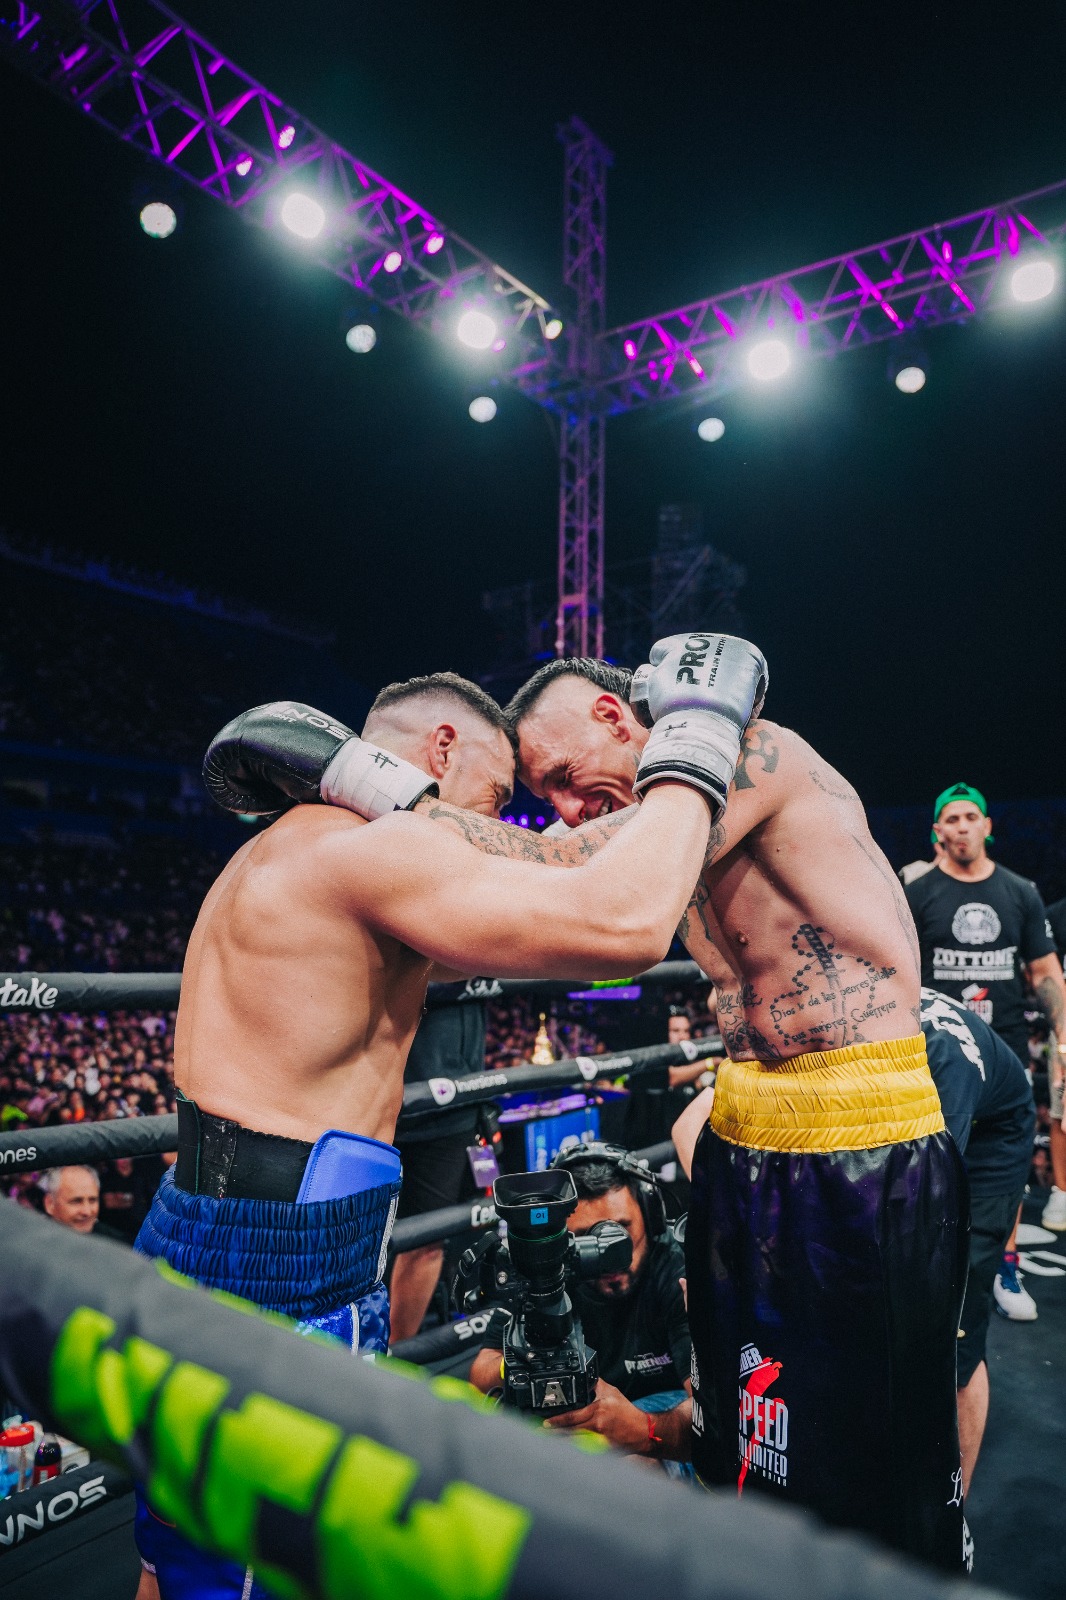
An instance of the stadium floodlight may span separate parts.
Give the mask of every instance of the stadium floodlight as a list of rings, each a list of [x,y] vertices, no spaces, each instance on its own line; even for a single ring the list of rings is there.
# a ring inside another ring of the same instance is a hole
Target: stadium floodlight
[[[752,347],[748,354],[747,362],[750,373],[759,381],[768,382],[780,378],[790,367],[791,359],[788,347],[782,340],[771,338],[760,342]]]
[[[375,330],[370,324],[356,324],[349,328],[345,336],[345,342],[347,346],[353,353],[366,354],[373,350],[377,341],[377,335]]]
[[[1054,265],[1048,259],[1035,259],[1024,263],[1016,268],[1011,277],[1011,292],[1017,301],[1025,303],[1033,302],[1047,297],[1052,291],[1055,285],[1056,277]]]
[[[486,350],[490,348],[497,336],[497,326],[493,318],[483,311],[476,309],[468,309],[460,316],[456,329],[457,338],[470,348],[477,350]]]
[[[141,210],[139,216],[140,225],[147,236],[157,239],[165,239],[175,231],[177,224],[177,217],[174,209],[165,202],[158,201],[146,204]]]
[[[383,270],[387,273],[392,274],[398,271],[403,263],[403,258],[401,252],[397,250],[391,250],[384,258],[382,264]]]
[[[894,381],[897,388],[900,392],[908,395],[918,393],[925,385],[927,380],[925,370],[920,366],[911,364],[903,367],[896,373]]]
[[[724,436],[725,425],[723,420],[713,415],[702,420],[697,427],[697,434],[700,439],[706,442],[716,442]]]
[[[325,225],[326,217],[324,208],[315,200],[306,194],[296,191],[288,195],[282,205],[280,214],[282,223],[298,237],[308,240],[314,239],[321,233]]]
[[[471,402],[468,409],[471,419],[477,423],[489,423],[495,418],[498,409],[495,400],[488,396],[477,396]]]
[[[553,342],[563,331],[563,321],[557,317],[553,317],[546,322],[544,330],[545,338]]]

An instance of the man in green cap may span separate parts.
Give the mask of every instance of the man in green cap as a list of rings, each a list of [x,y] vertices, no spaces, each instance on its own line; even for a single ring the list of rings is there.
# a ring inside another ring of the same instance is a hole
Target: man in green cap
[[[904,887],[917,928],[921,952],[923,986],[945,993],[981,1017],[1028,1066],[1028,1031],[1025,1021],[1026,975],[1053,1029],[1053,1084],[1066,1057],[1066,985],[1043,903],[1035,884],[993,861],[987,852],[993,829],[984,795],[970,784],[957,783],[944,790],[935,800],[932,838],[941,848],[936,866]],[[997,1307],[1012,1320],[1035,1320],[1037,1307],[1019,1281],[1012,1237],[995,1288]],[[1052,1155],[1057,1184],[1047,1208],[1062,1206],[1061,1227],[1066,1227],[1066,1143],[1060,1102],[1052,1127]]]

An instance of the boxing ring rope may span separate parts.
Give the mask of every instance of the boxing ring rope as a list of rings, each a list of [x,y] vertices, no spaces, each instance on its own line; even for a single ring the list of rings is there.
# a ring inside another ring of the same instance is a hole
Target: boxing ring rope
[[[117,1010],[176,1009],[180,995],[181,973],[0,973],[0,1012],[103,1012]],[[429,1005],[488,1001],[514,996],[546,999],[569,996],[573,991],[609,990],[637,982],[663,985],[707,980],[694,961],[663,962],[630,979],[595,983],[581,978],[558,980],[533,980],[476,978],[450,983],[434,983],[429,986],[427,1001]]]
[[[366,1600],[544,1600],[615,1600],[618,1595],[669,1594],[677,1600],[856,1600],[979,1600],[984,1592],[899,1561],[853,1537],[826,1532],[800,1513],[726,1493],[694,1496],[611,1455],[590,1454],[496,1409],[454,1378],[429,1379],[393,1361],[370,1366],[328,1340],[300,1337],[284,1319],[207,1292],[107,1241],[82,1237],[12,1204],[0,1214],[0,1385],[26,1414],[76,1439],[145,1484],[154,1507],[192,1541],[254,1568],[263,1585],[282,1595],[327,1600],[358,1594]]]

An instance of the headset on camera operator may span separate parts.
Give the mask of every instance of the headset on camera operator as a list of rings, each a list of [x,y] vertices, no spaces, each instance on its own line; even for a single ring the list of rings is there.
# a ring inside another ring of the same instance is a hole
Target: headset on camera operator
[[[597,1352],[599,1379],[592,1404],[547,1418],[546,1427],[595,1431],[628,1453],[666,1461],[688,1461],[691,1452],[690,1339],[681,1281],[685,1256],[670,1231],[660,1187],[655,1176],[618,1146],[590,1141],[561,1151],[552,1166],[572,1176],[579,1200],[569,1220],[571,1231],[580,1238],[605,1220],[623,1226],[633,1246],[629,1268],[571,1287],[588,1345]],[[500,1384],[501,1350],[483,1349],[471,1365],[470,1382],[486,1393]]]

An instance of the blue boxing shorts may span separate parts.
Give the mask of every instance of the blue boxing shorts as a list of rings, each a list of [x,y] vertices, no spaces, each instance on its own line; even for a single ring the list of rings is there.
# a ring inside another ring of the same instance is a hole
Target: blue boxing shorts
[[[913,1557],[959,1574],[971,1553],[963,1516],[955,1389],[957,1330],[966,1277],[968,1196],[964,1168],[944,1125],[922,1035],[771,1062],[728,1062],[719,1070],[712,1115],[696,1146],[685,1246],[693,1356],[693,1462],[702,1482],[800,1504],[835,1526],[859,1530]]]
[[[382,1279],[400,1188],[400,1159],[393,1146],[334,1130],[310,1147],[296,1200],[194,1193],[179,1185],[173,1171],[164,1177],[134,1247],[140,1254],[159,1259],[207,1288],[224,1290],[294,1319],[300,1330],[326,1332],[362,1356],[386,1352],[389,1338],[388,1294]],[[252,1571],[196,1547],[151,1511],[138,1487],[135,1535],[143,1566],[156,1577],[162,1600],[269,1600]],[[245,1137],[244,1146],[269,1138],[222,1123]]]

